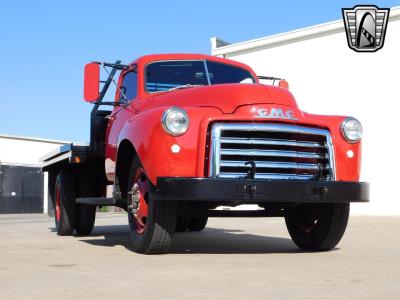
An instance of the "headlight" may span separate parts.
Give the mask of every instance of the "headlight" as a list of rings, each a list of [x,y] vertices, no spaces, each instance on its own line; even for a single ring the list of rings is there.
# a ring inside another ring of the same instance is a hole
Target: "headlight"
[[[189,118],[185,110],[182,109],[177,107],[173,107],[164,111],[161,121],[163,127],[166,132],[171,135],[176,136],[184,134],[187,130],[189,126]]]
[[[362,138],[363,129],[361,124],[357,119],[353,118],[347,118],[342,122],[341,129],[342,133],[346,140],[351,143],[354,143],[358,141]]]

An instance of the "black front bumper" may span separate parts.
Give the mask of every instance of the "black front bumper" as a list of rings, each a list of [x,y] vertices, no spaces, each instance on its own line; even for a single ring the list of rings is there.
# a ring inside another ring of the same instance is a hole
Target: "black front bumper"
[[[159,177],[153,194],[156,200],[197,201],[232,201],[244,203],[258,203],[262,202],[281,203],[338,203],[361,202],[369,202],[369,183],[361,182],[333,181],[291,180],[237,179],[213,178],[173,177]]]

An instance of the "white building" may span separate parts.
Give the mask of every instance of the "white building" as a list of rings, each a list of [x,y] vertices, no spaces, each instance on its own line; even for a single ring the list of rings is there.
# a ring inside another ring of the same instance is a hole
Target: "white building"
[[[248,64],[260,75],[282,77],[288,80],[292,91],[301,109],[310,113],[347,115],[357,117],[362,123],[364,128],[362,173],[361,180],[371,182],[371,204],[352,204],[352,213],[400,215],[400,197],[396,189],[399,179],[400,162],[399,156],[400,143],[398,133],[400,129],[399,121],[400,99],[399,87],[400,55],[400,7],[391,8],[384,47],[375,53],[358,53],[348,48],[343,19],[331,22],[280,34],[234,44],[230,44],[216,38],[211,39],[212,55],[224,57]]]
[[[47,173],[42,173],[41,170],[40,158],[44,155],[60,146],[69,142],[28,137],[15,136],[0,134],[0,213],[41,213],[39,212],[47,213],[49,208],[48,204],[47,183]]]

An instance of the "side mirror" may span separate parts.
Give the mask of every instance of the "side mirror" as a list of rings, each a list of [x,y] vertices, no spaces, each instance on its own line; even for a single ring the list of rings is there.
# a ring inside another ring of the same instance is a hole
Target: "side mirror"
[[[100,68],[99,64],[95,63],[90,63],[85,65],[84,70],[84,100],[91,103],[96,102],[99,96],[99,88],[100,72]]]
[[[282,79],[283,80],[279,80],[278,86],[282,88],[289,89],[289,84],[286,80]]]

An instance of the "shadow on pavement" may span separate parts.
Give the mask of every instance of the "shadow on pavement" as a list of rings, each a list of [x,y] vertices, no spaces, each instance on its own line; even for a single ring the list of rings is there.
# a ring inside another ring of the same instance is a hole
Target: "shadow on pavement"
[[[216,228],[207,228],[200,232],[182,232],[174,234],[174,240],[169,253],[181,254],[185,253],[190,254],[252,254],[285,253],[297,253],[301,252],[289,238],[273,237],[250,234],[240,230],[232,230]],[[128,227],[127,225],[113,225],[111,226],[96,226],[89,240],[78,236],[81,242],[82,241],[95,246],[100,246],[111,247],[121,245],[132,251]],[[99,237],[99,239],[93,239],[93,237]]]
[[[173,244],[170,251],[172,253],[192,253],[215,254],[255,254],[259,253],[263,254],[272,253],[296,253],[300,251],[294,244],[291,239],[276,237],[264,236],[247,233],[241,230],[232,230],[216,228],[207,228],[203,231],[199,232],[185,232],[175,234]]]

